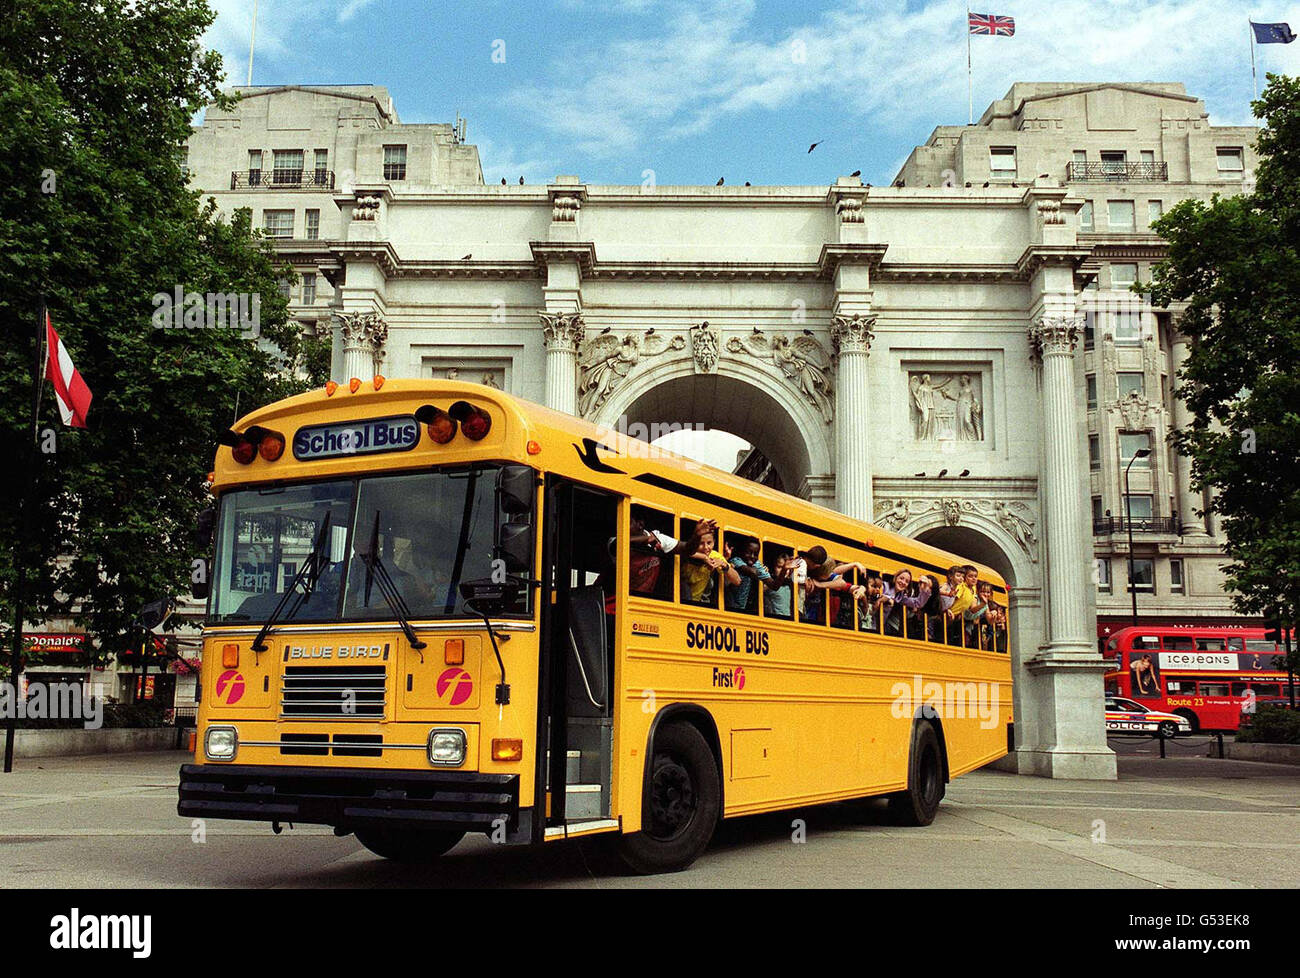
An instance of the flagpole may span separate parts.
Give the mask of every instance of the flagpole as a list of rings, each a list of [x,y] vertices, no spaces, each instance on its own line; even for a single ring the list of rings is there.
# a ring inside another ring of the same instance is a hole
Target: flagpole
[[[973,88],[972,77],[970,15],[970,7],[968,2],[967,7],[967,31],[966,29],[968,56],[968,125],[973,125]]]
[[[14,593],[14,618],[11,657],[11,680],[15,706],[6,720],[3,773],[12,773],[16,735],[17,703],[20,694],[22,639],[25,608],[26,572],[29,555],[24,540],[16,540],[16,577]],[[46,330],[46,307],[43,294],[40,299],[36,336],[32,402],[33,406],[33,439],[29,446],[28,473],[28,492],[19,499],[19,516],[16,529],[21,538],[26,536],[26,522],[21,511],[35,497],[37,453],[36,447],[39,436],[39,406],[43,373],[43,342]]]
[[[1252,76],[1254,91],[1254,98],[1258,100],[1258,89],[1256,68],[1255,47],[1254,28],[1253,23],[1248,19],[1248,25],[1250,37]]]
[[[250,51],[247,78],[247,85],[251,87],[252,81],[254,51],[257,10],[257,0],[254,0],[252,19],[252,26],[250,40]]]

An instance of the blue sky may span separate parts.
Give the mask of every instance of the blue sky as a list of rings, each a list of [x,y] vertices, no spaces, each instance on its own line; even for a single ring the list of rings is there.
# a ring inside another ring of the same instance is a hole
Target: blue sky
[[[887,183],[909,152],[939,124],[964,124],[967,116],[965,3],[912,0],[794,4],[743,0],[592,0],[523,3],[404,0],[259,0],[254,83],[367,83],[387,85],[404,122],[451,122],[458,112],[468,119],[468,141],[478,144],[486,181],[548,182],[558,173],[576,173],[589,183],[639,184],[648,168],[660,184],[688,183],[825,184],[858,168],[870,183]],[[973,37],[975,115],[1016,81],[1177,80],[1206,101],[1213,123],[1248,123],[1251,81],[1247,18],[1288,21],[1300,31],[1300,2],[1276,2],[1266,6],[1220,0],[1145,3],[1133,0],[976,0],[975,10],[1016,17],[1015,38]],[[253,0],[211,0],[219,15],[206,40],[224,55],[232,84],[245,81]],[[1260,70],[1300,73],[1299,42],[1257,47]]]

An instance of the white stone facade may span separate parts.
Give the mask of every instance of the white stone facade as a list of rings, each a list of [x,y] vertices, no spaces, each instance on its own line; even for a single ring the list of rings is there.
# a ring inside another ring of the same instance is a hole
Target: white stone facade
[[[487,186],[461,126],[401,127],[383,89],[256,89],[231,115],[210,116],[191,142],[190,167],[223,208],[253,207],[257,227],[266,210],[320,208],[320,238],[285,238],[282,251],[323,283],[312,304],[294,307],[305,321],[327,319],[335,332],[334,376],[451,376],[487,383],[610,426],[657,422],[725,429],[755,444],[789,491],[996,566],[1012,585],[1017,748],[1009,765],[1023,772],[1062,777],[1115,777],[1102,723],[1090,495],[1115,499],[1110,466],[1090,475],[1088,431],[1113,434],[1150,419],[1155,437],[1185,419],[1174,404],[1122,405],[1108,378],[1096,409],[1085,399],[1085,376],[1120,374],[1134,351],[1106,351],[1096,317],[1080,301],[1096,278],[1108,289],[1112,259],[1142,248],[1141,272],[1158,253],[1158,238],[1079,227],[1087,189],[1066,168],[1074,148],[1110,152],[1113,134],[1074,139],[1077,126],[1140,117],[1131,151],[1139,154],[1153,111],[1161,160],[1193,182],[1227,136],[1204,125],[1203,106],[1174,86],[1017,86],[974,127],[943,127],[910,157],[894,186],[879,189],[845,176],[829,187],[598,186],[564,175],[547,186]],[[251,148],[274,149],[293,140],[309,153],[328,131],[342,134],[333,154],[352,160],[351,182],[291,191],[228,185]],[[1177,333],[1151,317],[1160,335],[1135,348],[1148,378],[1170,377]],[[407,159],[419,177],[384,179],[382,147],[406,138],[412,129]],[[991,147],[1013,147],[1018,171],[991,175]],[[1185,476],[1159,451],[1150,476],[1161,487]],[[1191,183],[1163,181],[1162,200],[1190,195]],[[1135,201],[1157,191],[1123,184]]]

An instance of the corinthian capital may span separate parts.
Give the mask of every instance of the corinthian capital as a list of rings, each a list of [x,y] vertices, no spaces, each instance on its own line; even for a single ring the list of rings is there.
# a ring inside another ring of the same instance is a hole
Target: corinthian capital
[[[851,317],[838,315],[833,317],[830,332],[833,347],[836,355],[846,352],[856,352],[869,353],[874,336],[874,326],[877,320],[874,315],[855,315]]]
[[[1072,354],[1082,333],[1084,322],[1082,317],[1044,317],[1029,327],[1029,340],[1034,351],[1040,357],[1056,354],[1068,356]]]
[[[544,339],[547,349],[561,349],[575,351],[585,336],[585,325],[580,313],[557,313],[539,312],[544,334]]]
[[[345,346],[360,346],[369,345],[375,350],[382,349],[388,334],[388,326],[381,317],[374,313],[353,313],[340,316],[341,327]]]

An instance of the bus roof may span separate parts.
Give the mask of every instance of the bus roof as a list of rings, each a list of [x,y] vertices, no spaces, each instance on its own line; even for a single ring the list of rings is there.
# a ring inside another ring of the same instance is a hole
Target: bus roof
[[[939,575],[953,563],[969,563],[999,591],[1006,591],[1006,582],[994,569],[870,523],[861,522],[813,503],[631,438],[622,432],[527,401],[491,387],[456,381],[419,379],[386,379],[378,389],[367,380],[353,393],[348,385],[339,385],[331,395],[320,388],[261,407],[240,419],[233,428],[238,433],[257,425],[281,432],[291,446],[296,432],[304,426],[414,414],[417,407],[431,403],[443,407],[461,398],[500,417],[489,440],[475,444],[473,457],[493,457],[551,469],[596,484],[609,485],[613,482],[592,477],[607,468],[623,477],[618,491],[636,495],[636,480],[691,494],[705,508],[712,506],[734,512],[759,511],[758,519],[772,520],[773,508],[784,514],[788,523],[808,528],[807,536],[838,538],[898,564],[919,566]],[[466,458],[421,436],[416,450],[309,462],[286,459],[288,465],[256,459],[249,465],[238,465],[225,447],[217,452],[213,486],[215,492],[243,485],[425,467]],[[530,440],[540,445],[540,453],[531,457],[526,449]],[[557,444],[565,446],[557,456]]]

